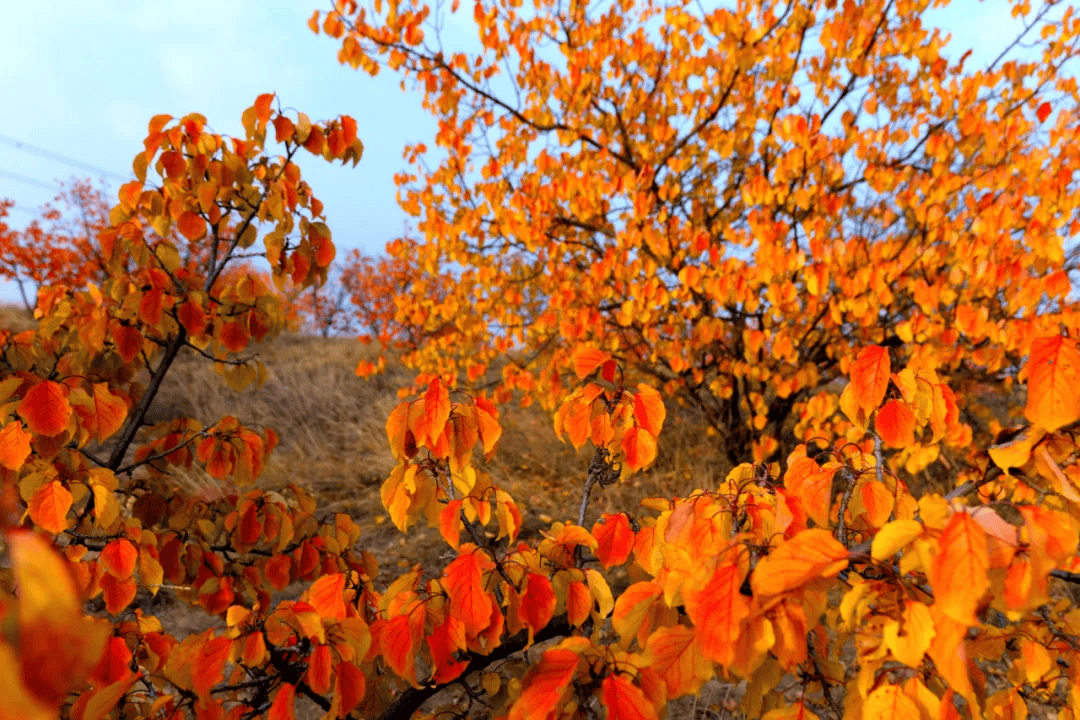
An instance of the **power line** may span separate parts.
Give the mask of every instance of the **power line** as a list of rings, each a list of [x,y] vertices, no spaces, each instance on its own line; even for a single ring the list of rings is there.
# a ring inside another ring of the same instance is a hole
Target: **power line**
[[[48,190],[55,191],[59,189],[58,185],[52,182],[52,184],[10,171],[0,169],[0,177],[4,177],[29,185],[41,188]]]
[[[109,170],[24,142],[0,133],[0,144],[4,144],[27,153],[94,174],[103,178],[109,177],[125,183],[129,178]]]

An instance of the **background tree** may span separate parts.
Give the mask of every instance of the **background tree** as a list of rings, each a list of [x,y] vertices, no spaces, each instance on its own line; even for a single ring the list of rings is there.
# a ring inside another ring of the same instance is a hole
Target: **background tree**
[[[397,176],[402,207],[416,219],[417,237],[388,251],[420,276],[445,283],[445,296],[398,295],[394,321],[424,339],[404,360],[428,376],[453,374],[467,385],[503,357],[498,398],[518,390],[554,407],[570,376],[572,349],[581,342],[610,352],[632,372],[700,411],[733,462],[776,458],[820,429],[814,418],[837,410],[833,381],[845,372],[840,360],[865,343],[903,344],[906,353],[940,366],[960,395],[967,420],[977,419],[973,388],[1015,380],[1029,333],[1056,327],[1074,285],[1076,215],[1077,36],[1073,11],[1056,3],[1012,5],[1025,29],[985,67],[972,67],[968,55],[945,57],[945,38],[924,21],[929,1],[836,3],[823,0],[747,0],[711,9],[689,1],[475,3],[476,46],[457,47],[438,32],[447,19],[418,0],[400,0],[362,8],[347,0],[309,23],[340,41],[339,61],[371,73],[385,67],[422,96],[440,128],[432,143],[409,147],[410,170]]]

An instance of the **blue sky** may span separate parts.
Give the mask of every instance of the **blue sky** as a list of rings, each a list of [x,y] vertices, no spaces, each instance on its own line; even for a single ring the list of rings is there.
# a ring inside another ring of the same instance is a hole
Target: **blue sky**
[[[397,76],[386,70],[374,78],[336,63],[336,41],[310,33],[305,23],[314,9],[326,7],[303,0],[56,0],[8,4],[0,28],[0,94],[8,110],[0,115],[0,196],[16,200],[18,208],[7,220],[17,228],[32,218],[32,211],[55,195],[49,184],[85,172],[11,146],[12,139],[109,171],[114,192],[140,147],[151,115],[202,112],[216,132],[240,135],[240,114],[261,92],[277,92],[283,104],[321,120],[343,113],[353,116],[366,147],[364,158],[354,170],[306,158],[301,170],[323,202],[340,254],[354,246],[375,254],[404,228],[405,215],[396,205],[393,175],[405,167],[401,152],[407,142],[431,141],[436,123],[420,107],[420,95],[400,90]],[[950,56],[974,48],[968,67],[988,62],[1017,27],[1004,0],[960,0],[947,9],[931,11],[930,22],[953,32]],[[19,296],[13,284],[0,283],[0,302],[15,302]],[[463,17],[471,17],[471,3],[463,2]]]

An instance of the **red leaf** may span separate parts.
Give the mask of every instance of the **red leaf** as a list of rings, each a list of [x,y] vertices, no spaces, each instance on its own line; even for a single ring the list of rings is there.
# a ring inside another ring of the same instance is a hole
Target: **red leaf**
[[[379,636],[382,654],[391,670],[401,677],[415,684],[415,655],[412,634],[409,625],[409,616],[401,615],[387,621]]]
[[[338,705],[338,717],[342,718],[352,711],[364,696],[366,688],[366,679],[363,673],[354,665],[348,662],[341,662],[336,667],[337,677],[335,683],[335,699]]]
[[[522,599],[522,616],[532,631],[540,630],[546,626],[553,616],[556,605],[556,598],[550,581],[546,576],[535,573],[528,573],[525,593]]]
[[[273,702],[267,713],[267,720],[295,720],[295,686],[288,683],[284,683],[276,689]]]
[[[100,687],[114,683],[126,678],[132,672],[129,666],[132,658],[132,654],[123,638],[118,636],[113,636],[108,639],[103,656],[92,673],[92,677],[96,685]]]
[[[129,579],[133,574],[138,556],[138,552],[134,545],[126,539],[121,538],[109,542],[102,550],[99,557],[99,564],[110,574],[120,580]]]
[[[269,559],[264,566],[264,571],[268,580],[273,588],[280,591],[290,584],[291,580],[290,572],[292,563],[291,557],[287,555],[279,555]]]
[[[112,574],[106,573],[100,578],[100,583],[103,590],[106,609],[111,615],[117,615],[127,608],[135,598],[137,587],[133,578],[119,579]]]
[[[19,403],[17,411],[32,432],[44,436],[56,436],[67,428],[72,411],[64,386],[58,383],[46,380],[34,386]]]
[[[625,513],[604,514],[601,519],[595,523],[592,529],[592,534],[598,543],[596,554],[602,565],[605,569],[622,564],[627,560],[633,548],[635,537]]]
[[[913,444],[916,419],[914,414],[907,404],[899,400],[891,400],[878,410],[874,421],[875,429],[885,444],[893,448],[904,448]]]
[[[251,338],[245,323],[239,321],[225,322],[220,328],[219,338],[224,347],[229,351],[235,353],[243,351],[247,346]]]
[[[193,300],[189,300],[181,304],[177,309],[177,317],[189,335],[194,336],[200,335],[205,331],[207,324],[207,320],[205,312],[200,304]]]
[[[607,719],[612,720],[651,720],[658,717],[654,706],[644,695],[641,689],[620,674],[612,673],[603,680],[601,689],[602,697],[602,702],[607,711]]]
[[[131,363],[142,349],[143,341],[143,337],[140,331],[136,328],[132,326],[116,325],[113,331],[113,338],[117,351],[126,363]]]
[[[1053,110],[1049,102],[1044,102],[1037,107],[1037,116],[1040,123],[1045,122]]]

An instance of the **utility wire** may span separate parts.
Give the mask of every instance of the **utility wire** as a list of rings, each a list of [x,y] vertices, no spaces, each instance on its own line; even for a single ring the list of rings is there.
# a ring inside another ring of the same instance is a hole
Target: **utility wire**
[[[109,170],[27,143],[0,133],[0,143],[31,154],[90,173],[97,175],[103,178],[110,178],[125,183],[129,178]]]
[[[48,190],[55,191],[59,189],[58,185],[54,183],[49,183],[17,173],[0,169],[0,177],[3,177],[32,186]]]

